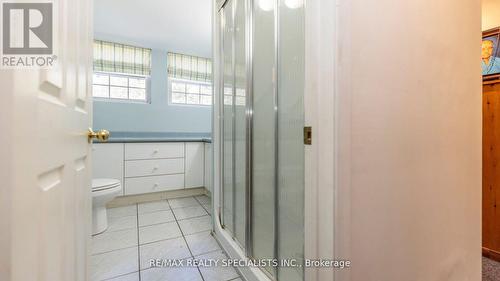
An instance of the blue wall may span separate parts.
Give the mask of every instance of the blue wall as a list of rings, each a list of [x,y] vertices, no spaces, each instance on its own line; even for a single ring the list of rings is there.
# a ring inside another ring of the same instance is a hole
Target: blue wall
[[[167,78],[167,50],[152,49],[152,68],[150,84],[150,104],[138,103],[132,103],[119,101],[93,101],[93,128],[97,130],[100,129],[106,129],[110,131],[137,132],[186,132],[207,133],[211,132],[211,107],[206,107],[183,105],[169,105],[168,100],[169,93],[167,87],[168,83]]]

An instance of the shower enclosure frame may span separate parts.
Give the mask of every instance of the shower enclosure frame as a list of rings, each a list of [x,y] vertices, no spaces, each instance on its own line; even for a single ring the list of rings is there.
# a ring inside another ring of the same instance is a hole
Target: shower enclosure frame
[[[306,229],[304,241],[304,254],[307,259],[342,257],[349,257],[349,226],[350,217],[349,194],[350,153],[338,154],[341,146],[344,152],[350,150],[349,136],[350,132],[350,96],[338,94],[350,88],[350,76],[343,75],[344,82],[340,83],[337,60],[339,47],[349,47],[349,36],[338,32],[339,24],[348,20],[342,15],[348,15],[349,5],[345,3],[341,10],[336,1],[326,0],[305,0],[305,84],[304,99],[305,125],[313,127],[313,144],[305,147],[305,194],[304,225]],[[245,239],[245,248],[251,250],[244,252],[231,236],[225,231],[220,223],[223,213],[221,209],[222,191],[222,169],[221,165],[222,149],[221,129],[223,120],[220,110],[223,102],[220,95],[215,94],[212,126],[213,132],[213,195],[213,231],[216,238],[231,258],[245,259],[252,255],[251,251],[253,247],[251,239]],[[223,90],[221,75],[222,50],[219,11],[227,0],[213,0],[212,17],[212,42],[214,58],[213,70],[214,78],[214,94]],[[247,100],[252,98],[252,64],[248,63],[252,61],[253,17],[252,1],[246,0],[247,17],[246,21],[247,35],[246,57],[247,64],[247,99],[245,112],[247,125],[247,140],[252,140],[252,104]],[[252,237],[251,217],[251,177],[249,176],[251,167],[251,142],[247,141],[246,156],[249,162],[246,168],[246,223],[251,225],[246,227],[245,236]],[[305,280],[350,280],[348,272],[343,272],[305,268]],[[240,273],[248,280],[271,280],[268,275],[258,268],[239,268]],[[340,116],[344,120],[339,127]],[[338,164],[339,160],[343,160],[342,165]],[[317,112],[324,112],[320,117]],[[342,44],[339,43],[342,36]]]

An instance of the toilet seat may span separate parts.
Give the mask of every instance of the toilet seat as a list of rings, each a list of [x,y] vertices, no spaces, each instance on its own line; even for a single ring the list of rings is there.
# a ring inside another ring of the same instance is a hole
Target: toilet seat
[[[93,179],[92,182],[92,192],[101,191],[114,188],[120,186],[120,181],[115,179]]]

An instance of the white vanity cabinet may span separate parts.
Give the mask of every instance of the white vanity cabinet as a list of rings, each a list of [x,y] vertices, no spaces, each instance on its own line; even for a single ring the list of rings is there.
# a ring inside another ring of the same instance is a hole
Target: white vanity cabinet
[[[187,143],[173,143],[126,143],[124,147],[125,149],[125,170],[124,174],[125,180],[125,195],[129,195],[163,191],[181,189],[185,187],[185,147]]]
[[[92,178],[104,178],[119,179],[123,184],[124,160],[124,143],[116,143],[102,144],[98,144],[93,144],[92,151],[92,162],[93,164],[92,169],[93,173]],[[123,187],[122,192],[123,194]]]
[[[185,158],[186,162],[185,177],[185,184],[186,188],[190,188],[203,187],[204,185],[204,143],[190,142],[192,143],[186,143],[185,151],[186,153]]]
[[[207,168],[206,153],[206,145],[202,142],[155,142],[153,143],[98,143],[93,145],[93,167],[94,173],[93,178],[113,178],[120,179],[123,185],[123,195],[131,195],[189,188],[206,187]]]
[[[205,156],[204,163],[204,185],[207,190],[211,193],[213,192],[212,187],[212,144],[210,143],[204,143],[204,158]]]

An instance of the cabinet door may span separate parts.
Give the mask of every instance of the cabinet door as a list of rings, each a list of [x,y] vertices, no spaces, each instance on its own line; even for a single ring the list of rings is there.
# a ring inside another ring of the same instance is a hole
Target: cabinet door
[[[116,179],[120,180],[123,186],[123,177],[124,149],[124,145],[121,143],[101,143],[99,144],[93,144],[93,178],[107,178]]]
[[[497,160],[500,159],[500,137],[498,133],[500,130],[500,124],[498,120],[500,109],[500,84],[493,84],[483,85],[483,115],[482,160],[482,239],[483,253],[488,257],[496,257],[500,251],[500,233],[499,229],[500,213],[498,212],[497,203],[500,199],[500,167]]]
[[[204,164],[204,185],[207,190],[211,193],[213,192],[212,189],[212,165],[211,167],[212,159],[211,145],[210,143],[206,143],[204,144],[205,150],[204,155],[205,159]]]
[[[185,178],[185,188],[204,187],[204,143],[190,142],[185,144]]]

